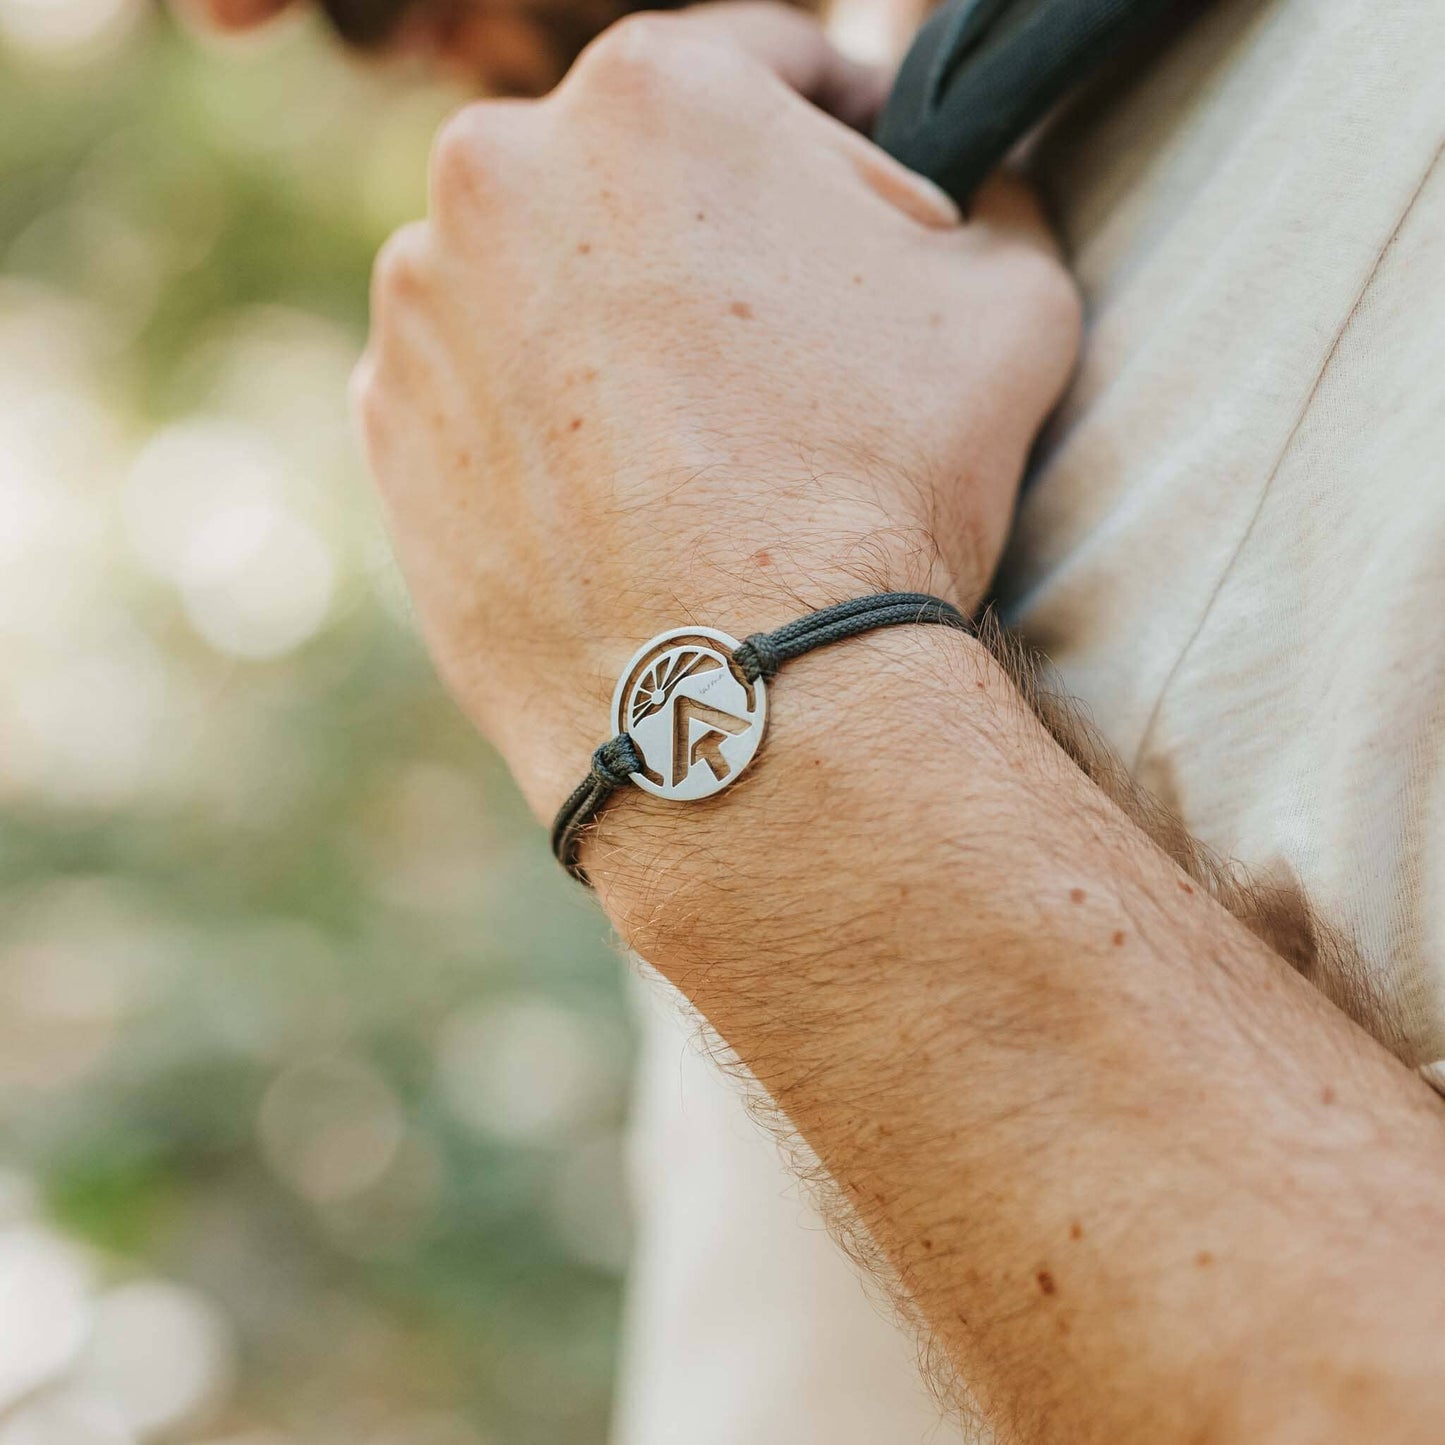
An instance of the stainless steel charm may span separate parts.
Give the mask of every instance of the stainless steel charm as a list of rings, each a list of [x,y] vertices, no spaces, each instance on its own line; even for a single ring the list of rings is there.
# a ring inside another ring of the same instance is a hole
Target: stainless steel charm
[[[631,774],[631,782],[657,797],[694,801],[715,794],[732,783],[753,759],[762,740],[766,719],[766,690],[763,681],[746,682],[730,660],[738,641],[712,628],[694,627],[661,632],[637,652],[620,677],[614,694],[612,713],[614,733],[628,732],[644,762],[644,771]]]

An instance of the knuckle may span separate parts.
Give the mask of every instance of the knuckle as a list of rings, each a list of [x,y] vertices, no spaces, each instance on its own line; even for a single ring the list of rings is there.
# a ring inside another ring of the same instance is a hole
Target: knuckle
[[[469,194],[475,191],[483,173],[486,148],[486,102],[478,102],[466,106],[452,114],[439,128],[431,150],[430,171],[433,201],[444,203],[459,192]]]
[[[359,361],[353,370],[349,382],[348,395],[351,413],[364,451],[373,464],[379,450],[384,428],[384,399],[379,377],[379,367],[377,357],[370,349]]]
[[[1007,297],[1011,308],[1042,325],[1067,328],[1077,326],[1081,317],[1081,303],[1077,286],[1065,266],[1047,248],[1033,242],[1009,241],[998,243],[987,271],[1000,297]]]
[[[1083,321],[1083,305],[1080,291],[1074,279],[1064,265],[1051,255],[1035,252],[1031,268],[1032,275],[1028,283],[1030,297],[1044,322],[1051,328],[1076,334],[1081,330]]]
[[[378,384],[378,366],[374,351],[368,348],[353,367],[348,384],[348,398],[352,412],[359,417],[364,417],[376,407]]]
[[[684,80],[676,57],[681,41],[676,16],[651,12],[637,12],[621,18],[589,46],[576,68],[577,84],[584,90],[595,87],[614,95],[621,94],[639,98],[670,90]]]
[[[372,298],[374,316],[383,317],[398,303],[418,300],[426,292],[430,263],[430,246],[428,230],[424,223],[413,223],[394,233],[382,246],[374,265]]]
[[[634,65],[645,70],[664,64],[673,49],[678,37],[677,18],[663,13],[640,11],[625,16],[600,37],[600,48],[606,55],[627,65]]]

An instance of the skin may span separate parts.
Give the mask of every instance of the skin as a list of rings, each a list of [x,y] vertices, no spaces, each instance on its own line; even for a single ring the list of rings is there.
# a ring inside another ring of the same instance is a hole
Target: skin
[[[1437,1099],[1193,882],[1068,760],[982,645],[939,628],[904,628],[863,637],[793,662],[773,687],[769,740],[740,785],[700,805],[619,795],[583,855],[617,931],[681,989],[760,1081],[818,1157],[930,1336],[1004,1440],[1072,1445],[1306,1445],[1436,1441],[1445,1400],[1445,1128]],[[812,103],[858,118],[878,92],[795,14],[751,7],[626,21],[596,42],[548,100],[469,106],[437,141],[430,219],[392,241],[376,268],[373,339],[355,386],[368,451],[435,659],[463,707],[503,753],[540,820],[548,820],[608,730],[608,692],[629,654],[656,631],[694,621],[742,635],[881,587],[928,590],[975,608],[996,565],[1028,446],[1066,381],[1078,341],[1077,298],[1025,193],[1001,180],[962,223],[948,202]]]

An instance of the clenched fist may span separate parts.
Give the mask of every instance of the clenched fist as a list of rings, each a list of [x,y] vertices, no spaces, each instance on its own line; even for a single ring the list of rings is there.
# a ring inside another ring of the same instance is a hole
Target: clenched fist
[[[548,99],[473,104],[450,121],[435,146],[431,217],[391,241],[376,267],[372,343],[356,380],[366,444],[429,643],[460,703],[503,752],[539,815],[552,812],[608,729],[607,699],[619,666],[654,632],[691,621],[745,635],[846,596],[887,588],[930,590],[971,608],[983,593],[1000,551],[1028,447],[1071,370],[1079,334],[1076,296],[1024,191],[996,182],[964,222],[946,198],[851,130],[879,100],[877,79],[840,59],[805,16],[775,7],[743,5],[627,19],[596,41]]]

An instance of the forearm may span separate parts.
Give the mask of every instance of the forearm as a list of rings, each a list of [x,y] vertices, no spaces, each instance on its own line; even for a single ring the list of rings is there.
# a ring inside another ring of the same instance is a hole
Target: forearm
[[[1066,759],[977,644],[934,629],[907,629],[859,640],[792,664],[777,686],[769,747],[744,783],[709,805],[677,809],[628,795],[609,815],[592,846],[593,877],[625,936],[688,995],[768,1089],[830,1171],[988,1412],[1024,1440],[1300,1440],[1429,1438],[1438,1414],[1438,1293],[1441,1211],[1435,1206],[1445,1147],[1434,1098],[1172,865]]]

